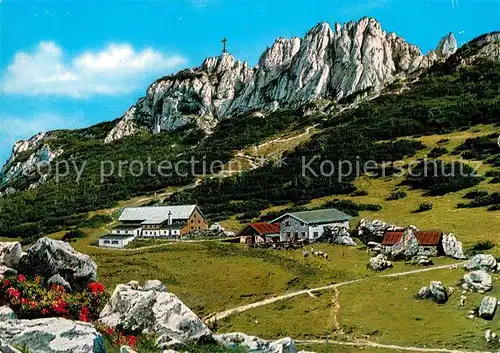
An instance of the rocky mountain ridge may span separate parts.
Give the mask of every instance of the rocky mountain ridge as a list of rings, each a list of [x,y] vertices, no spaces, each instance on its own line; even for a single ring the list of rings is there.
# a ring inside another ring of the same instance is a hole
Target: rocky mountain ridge
[[[417,46],[410,44],[394,33],[386,33],[375,19],[366,17],[357,22],[349,22],[343,25],[337,23],[332,29],[328,23],[321,23],[308,31],[304,38],[278,38],[271,47],[264,51],[256,67],[250,68],[246,62],[241,62],[226,52],[220,56],[207,58],[200,67],[184,70],[174,75],[159,79],[147,89],[146,97],[142,98],[123,115],[120,121],[104,140],[108,143],[135,133],[144,127],[153,132],[164,130],[169,131],[193,121],[208,133],[217,125],[218,120],[254,110],[273,111],[279,108],[289,106],[296,107],[315,99],[325,99],[338,100],[351,95],[369,91],[376,92],[398,77],[405,77],[428,68],[437,61],[444,60],[457,51],[457,41],[451,32],[441,40],[436,50],[424,55]]]

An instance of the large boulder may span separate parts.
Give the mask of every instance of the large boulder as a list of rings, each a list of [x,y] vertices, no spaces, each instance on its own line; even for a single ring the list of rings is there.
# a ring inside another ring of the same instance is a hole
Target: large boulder
[[[419,244],[415,234],[417,228],[412,226],[410,227],[406,228],[401,239],[391,248],[390,255],[394,258],[398,258],[411,259],[416,256],[419,252]]]
[[[478,312],[479,316],[482,318],[489,320],[493,319],[497,306],[497,299],[493,297],[487,296],[485,297],[484,297],[479,307]]]
[[[445,254],[446,255],[453,258],[461,260],[466,258],[466,256],[464,255],[461,242],[457,240],[456,236],[454,234],[450,233],[451,234],[443,234],[442,241],[443,250]]]
[[[449,297],[446,288],[442,284],[442,282],[438,281],[431,281],[429,287],[422,287],[418,292],[417,296],[422,299],[431,299],[438,303],[443,303],[447,302]]]
[[[356,242],[352,239],[348,228],[339,226],[326,226],[324,229],[324,233],[318,241],[327,242],[340,245],[349,246],[357,246]]]
[[[369,263],[367,267],[375,271],[380,271],[393,267],[392,263],[388,260],[386,256],[382,254],[378,254],[377,256],[370,258]]]
[[[18,320],[0,321],[0,340],[9,345],[16,346],[25,346],[30,352],[37,353],[105,353],[106,351],[102,337],[90,323],[78,322],[60,318],[42,318],[44,319],[24,320]]]
[[[250,353],[296,353],[297,351],[293,340],[287,337],[274,342],[268,342],[258,337],[252,336],[242,333],[230,333],[226,334],[214,335],[214,339],[219,343],[231,349],[241,347]]]
[[[497,267],[497,262],[494,256],[489,254],[477,254],[479,255],[475,255],[472,259],[465,263],[464,267],[468,270],[476,270],[495,271]]]
[[[65,242],[46,238],[41,238],[27,250],[27,254],[21,260],[19,272],[30,275],[39,275],[46,280],[55,275],[59,275],[75,290],[85,288],[89,282],[95,281],[97,276],[97,266],[93,260],[87,255],[77,252],[72,246]]]
[[[472,291],[476,291],[480,293],[483,293],[492,289],[492,279],[490,275],[486,271],[482,270],[473,271],[468,273],[464,275],[463,279],[463,283],[462,285],[463,289]]]
[[[211,338],[212,333],[204,323],[183,303],[173,293],[168,293],[163,285],[159,286],[157,281],[146,282],[143,288],[134,285],[124,284],[119,284],[107,304],[101,312],[99,321],[108,326],[113,327],[119,326],[127,330],[149,333],[158,336],[157,343],[163,348],[172,347],[190,342],[197,343]]]
[[[361,219],[357,226],[358,238],[362,240],[366,244],[371,241],[381,242],[384,236],[386,231],[403,231],[405,227],[401,227],[394,225],[390,224],[380,220],[375,220]]]
[[[22,248],[20,242],[0,242],[0,265],[6,266],[12,268],[17,268],[22,255]]]

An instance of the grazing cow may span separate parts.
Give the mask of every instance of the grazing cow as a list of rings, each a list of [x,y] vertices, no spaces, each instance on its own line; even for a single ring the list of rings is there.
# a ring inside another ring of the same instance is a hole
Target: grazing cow
[[[326,251],[323,255],[323,257],[326,259],[324,260],[328,260],[328,254]]]
[[[308,253],[306,250],[303,250],[302,253],[304,258],[308,257],[309,254]]]
[[[317,251],[316,251],[312,254],[315,256],[319,256],[319,252]]]
[[[318,255],[321,256],[325,255],[324,254],[324,252],[322,251],[318,251]]]

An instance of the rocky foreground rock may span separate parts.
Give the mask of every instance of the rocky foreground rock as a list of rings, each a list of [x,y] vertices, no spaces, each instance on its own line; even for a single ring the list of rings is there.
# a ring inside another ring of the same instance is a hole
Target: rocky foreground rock
[[[46,280],[58,274],[72,289],[83,289],[91,282],[96,280],[97,276],[97,266],[93,260],[87,255],[77,252],[72,246],[65,242],[44,237],[39,239],[35,244],[28,248],[19,265],[19,272],[24,274],[33,276],[40,275]],[[59,280],[61,278],[55,277]]]
[[[118,285],[108,303],[101,312],[99,321],[108,326],[113,327],[119,326],[127,330],[154,334],[158,336],[157,342],[162,348],[171,347],[188,342],[195,343],[202,342],[211,338],[212,334],[206,325],[181,301],[173,294],[168,292],[166,288],[158,281],[148,281],[142,288],[135,283]]]
[[[0,266],[5,266],[11,268],[17,268],[22,255],[22,248],[20,242],[0,242]]]
[[[297,349],[293,340],[288,337],[272,342],[265,341],[258,337],[252,336],[242,333],[229,333],[227,334],[214,335],[214,339],[219,343],[229,348],[235,349],[233,348],[241,347],[251,353],[297,353]],[[303,350],[298,353],[308,353]]]
[[[60,318],[43,318],[45,319],[23,320],[16,320],[0,321],[0,341],[5,345],[27,347],[31,352],[35,353],[106,353],[104,342],[102,337],[91,324],[81,322],[77,322]]]

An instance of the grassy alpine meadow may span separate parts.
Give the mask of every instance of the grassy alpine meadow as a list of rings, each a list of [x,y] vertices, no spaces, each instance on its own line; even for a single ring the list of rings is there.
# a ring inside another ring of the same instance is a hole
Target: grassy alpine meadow
[[[391,345],[473,350],[482,350],[491,349],[482,336],[487,328],[498,328],[498,318],[488,321],[479,318],[468,319],[469,311],[477,309],[484,295],[473,293],[466,294],[467,298],[464,306],[460,307],[458,303],[461,293],[458,288],[446,304],[437,304],[430,300],[419,300],[414,296],[422,286],[429,285],[430,280],[441,280],[446,287],[454,287],[465,272],[461,269],[452,270],[447,269],[389,278],[375,277],[340,287],[337,293],[332,290],[324,291],[315,296],[304,295],[263,307],[256,308],[220,321],[218,328],[221,332],[242,330],[247,333],[269,338],[289,336],[299,340],[330,340],[347,341],[367,339],[376,343]],[[495,289],[491,295],[498,295],[499,290]],[[286,322],[288,325],[279,325],[278,322]],[[324,351],[337,351],[336,345],[334,349]],[[498,276],[493,276],[496,282]]]
[[[327,244],[319,244],[313,245],[315,249],[328,252],[329,260],[313,257],[304,258],[300,250],[293,251],[261,249],[247,249],[244,245],[216,241],[188,242],[148,242],[146,249],[105,249],[90,245],[107,231],[104,227],[100,229],[82,229],[88,234],[88,238],[78,239],[71,243],[76,250],[89,255],[97,263],[99,278],[110,292],[120,283],[126,283],[133,279],[142,282],[151,279],[159,279],[189,307],[202,317],[241,305],[247,304],[277,295],[377,275],[365,269],[370,256],[363,247],[345,247]],[[396,264],[388,273],[412,270],[416,268],[402,262]],[[438,264],[454,263],[451,259],[437,259]],[[57,233],[53,238],[61,238],[62,234]]]

